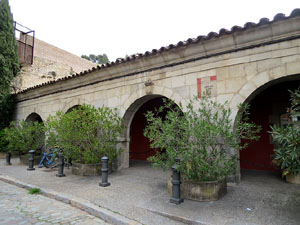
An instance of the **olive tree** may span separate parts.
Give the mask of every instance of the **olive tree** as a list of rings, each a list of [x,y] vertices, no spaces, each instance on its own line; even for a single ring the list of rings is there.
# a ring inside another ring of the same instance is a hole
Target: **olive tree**
[[[144,135],[150,139],[151,147],[160,149],[157,154],[149,158],[155,167],[161,167],[166,170],[176,163],[178,166],[178,170],[184,175],[185,179],[200,181],[213,181],[222,179],[233,173],[237,164],[236,154],[232,154],[232,150],[241,150],[247,146],[241,143],[240,138],[252,140],[257,140],[260,127],[250,122],[248,116],[248,105],[241,106],[235,125],[231,119],[232,111],[227,102],[223,104],[216,102],[206,94],[201,99],[195,98],[189,101],[185,111],[180,103],[177,107],[173,101],[165,101],[165,104],[154,112],[148,112],[146,116],[148,124],[144,131]],[[167,111],[166,116],[160,116],[163,111]]]
[[[122,130],[122,120],[118,115],[116,109],[112,109],[104,106],[99,108],[89,105],[84,104],[68,113],[63,113],[62,111],[58,111],[54,116],[50,116],[46,122],[47,130],[47,145],[50,147],[57,146],[63,149],[66,157],[71,158],[74,162],[85,163],[96,163],[100,162],[100,158],[105,155],[109,157],[110,160],[115,160],[119,153],[116,148],[117,138],[120,134]]]
[[[19,120],[21,121],[12,121],[8,127],[4,129],[4,139],[8,144],[8,148],[10,152],[16,152],[22,155],[23,154],[27,154],[29,150],[33,149],[40,153],[43,147],[45,142],[44,129],[45,129],[43,123],[40,123],[36,121],[32,122],[30,121],[28,122],[24,120]]]

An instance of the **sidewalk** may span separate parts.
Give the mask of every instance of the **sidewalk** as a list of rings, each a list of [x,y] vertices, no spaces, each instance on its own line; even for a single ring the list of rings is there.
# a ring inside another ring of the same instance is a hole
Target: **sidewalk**
[[[167,192],[167,179],[170,173],[161,171],[143,163],[138,163],[129,168],[110,174],[109,179],[111,186],[103,188],[99,187],[100,177],[84,177],[76,176],[71,174],[71,169],[65,169],[66,177],[60,178],[54,176],[58,171],[42,168],[38,168],[34,171],[26,171],[27,166],[17,164],[19,159],[16,158],[12,159],[13,166],[5,166],[5,160],[0,158],[0,175],[8,176],[29,184],[35,185],[43,189],[50,190],[67,195],[90,201],[94,204],[130,220],[135,221],[139,223],[152,225],[159,224],[165,225],[170,224],[203,224],[226,225],[253,225],[257,224],[268,225],[300,225],[300,185],[287,184],[276,175],[264,172],[260,173],[249,171],[242,175],[242,180],[240,185],[229,185],[227,195],[220,200],[215,202],[197,202],[185,200],[183,204],[177,205],[169,203],[170,197]]]

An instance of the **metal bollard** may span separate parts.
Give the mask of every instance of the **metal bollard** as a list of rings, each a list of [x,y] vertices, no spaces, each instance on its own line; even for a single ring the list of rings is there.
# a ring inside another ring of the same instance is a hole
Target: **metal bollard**
[[[67,169],[71,168],[69,167],[72,166],[72,159],[71,158],[67,158],[67,161],[66,159],[67,163],[64,163],[67,165]]]
[[[66,175],[63,173],[64,167],[64,157],[62,152],[59,152],[58,155],[58,164],[57,162],[58,170],[58,174],[55,175],[58,177],[63,177]]]
[[[108,183],[108,157],[105,156],[101,158],[101,163],[102,161],[101,168],[102,166],[101,170],[102,174],[101,173],[102,180],[100,184],[99,182],[99,186],[106,187],[110,185],[110,183]]]
[[[12,165],[11,162],[11,152],[9,152],[9,149],[7,149],[6,154],[6,165]]]
[[[180,172],[177,171],[177,166],[175,165],[171,167],[172,171],[172,196],[170,200],[171,203],[178,204],[182,203],[184,200],[181,198],[180,193],[180,187],[181,181],[180,176]]]
[[[30,150],[29,153],[29,168],[26,169],[29,171],[35,170],[34,165],[34,158],[35,150]]]

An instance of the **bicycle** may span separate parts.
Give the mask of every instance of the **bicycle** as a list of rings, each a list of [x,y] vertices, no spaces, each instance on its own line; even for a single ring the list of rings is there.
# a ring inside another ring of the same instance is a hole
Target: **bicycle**
[[[42,168],[43,166],[47,168],[52,168],[50,169],[57,167],[56,163],[54,166],[54,161],[56,157],[57,153],[60,150],[56,148],[53,149],[49,149],[49,153],[44,152],[43,155],[43,156],[38,166],[38,168]]]

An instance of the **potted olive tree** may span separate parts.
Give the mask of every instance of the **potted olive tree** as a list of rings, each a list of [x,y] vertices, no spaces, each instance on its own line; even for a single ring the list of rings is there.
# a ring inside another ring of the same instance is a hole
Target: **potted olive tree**
[[[184,198],[202,201],[216,200],[223,196],[226,192],[227,188],[226,177],[235,173],[236,167],[238,162],[235,152],[244,148],[246,146],[241,144],[240,138],[254,140],[258,139],[257,133],[260,131],[260,127],[248,121],[248,106],[244,105],[241,109],[234,128],[234,124],[230,117],[232,112],[227,103],[223,104],[218,103],[205,94],[201,99],[195,98],[190,101],[185,112],[181,104],[177,106],[172,102],[165,102],[165,105],[154,112],[148,112],[146,116],[148,124],[144,131],[144,135],[150,139],[151,147],[160,149],[155,156],[147,159],[152,162],[154,167],[160,167],[164,169],[169,169],[172,165],[177,164],[177,170],[182,173],[183,182],[181,186],[182,195]],[[165,116],[161,116],[163,111],[167,112]]]
[[[277,145],[276,149],[274,149],[275,155],[275,159],[278,163],[282,170],[282,176],[285,176],[287,182],[292,183],[300,184],[300,118],[299,120],[300,114],[300,88],[292,93],[290,90],[291,96],[291,100],[292,106],[289,110],[291,123],[285,127],[275,126],[271,127],[272,131],[271,132],[274,141]]]
[[[118,115],[116,109],[113,109],[106,107],[97,108],[93,106],[84,104],[68,113],[64,113],[59,110],[54,116],[50,116],[47,121],[47,143],[48,147],[56,145],[63,149],[65,157],[72,159],[72,173],[79,175],[96,175],[100,173],[101,167],[101,156],[108,156],[111,165],[116,159],[121,150],[116,150],[117,138],[121,134],[122,127],[122,123],[121,119]]]
[[[28,154],[29,150],[36,150],[36,155],[34,163],[38,164],[41,159],[41,153],[45,142],[44,127],[43,123],[36,122],[21,120],[19,121],[12,121],[8,127],[4,129],[4,138],[7,142],[8,152],[16,154],[20,156],[20,162],[28,166],[29,155]]]

